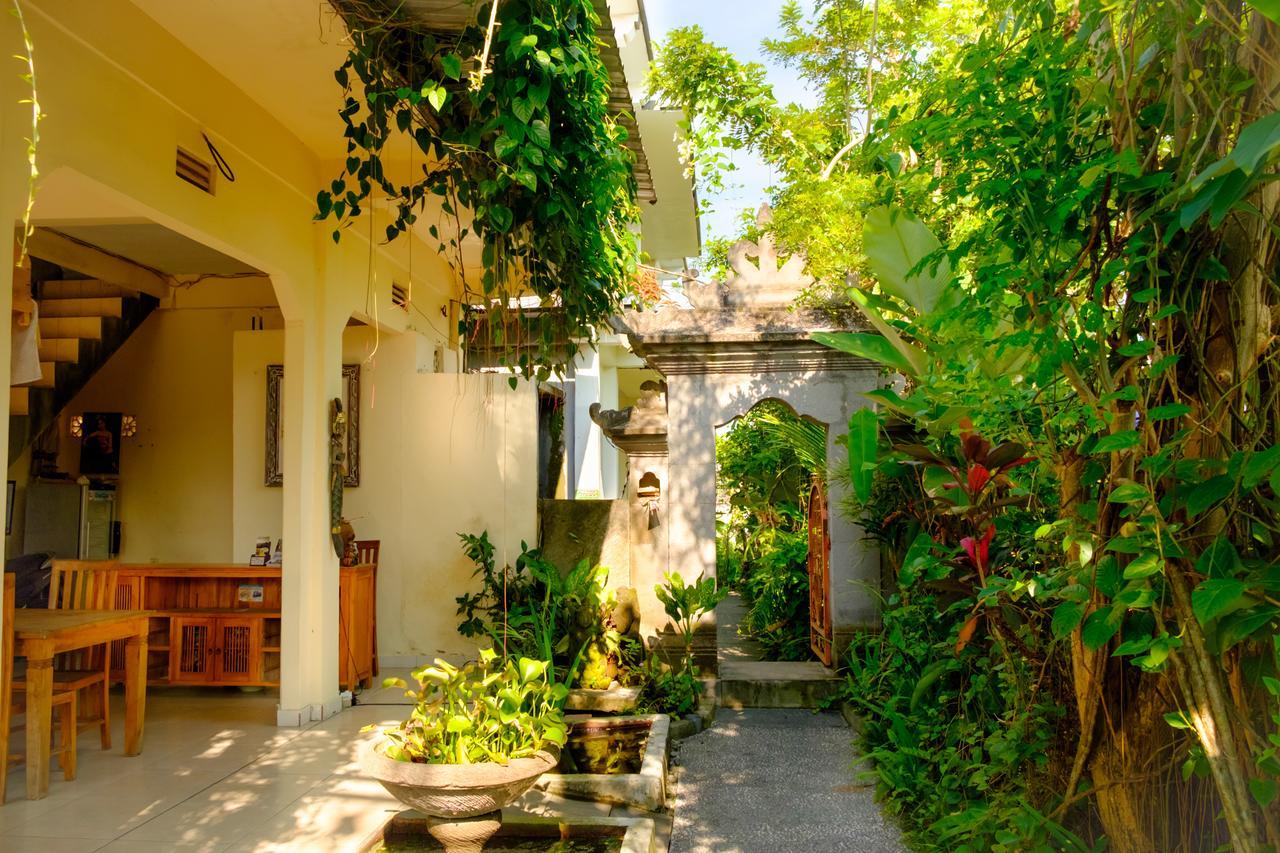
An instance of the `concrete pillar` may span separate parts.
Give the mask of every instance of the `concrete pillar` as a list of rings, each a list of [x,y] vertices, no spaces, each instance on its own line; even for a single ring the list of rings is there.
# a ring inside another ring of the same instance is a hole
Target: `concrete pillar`
[[[676,374],[668,377],[668,429],[670,496],[670,569],[688,580],[716,576],[715,539],[716,470],[715,441],[716,401],[708,398],[707,376],[698,374]]]
[[[342,708],[338,685],[338,602],[339,562],[330,540],[328,464],[329,400],[341,394],[341,324],[327,322],[321,304],[309,304],[296,313],[302,316],[286,317],[283,419],[283,551],[281,667],[280,703],[276,722],[283,726],[297,726],[335,714]]]
[[[620,461],[620,453],[614,445],[605,439],[599,428],[593,424],[594,432],[600,436],[599,449],[600,488],[602,498],[611,500],[620,498],[623,486],[619,479]],[[599,385],[598,398],[603,409],[614,410],[619,409],[619,397],[617,368],[605,358],[602,354],[599,364]]]
[[[647,636],[664,627],[668,619],[654,592],[655,586],[664,583],[664,575],[669,569],[668,561],[672,515],[670,511],[668,453],[663,450],[635,450],[629,453],[625,502],[630,518],[630,585],[636,589],[643,630]],[[640,482],[647,477],[646,486],[656,480],[660,494],[655,500],[641,497]],[[656,505],[651,509],[650,500]]]
[[[601,448],[603,437],[599,429],[589,417],[590,405],[600,399],[600,360],[598,350],[585,349],[576,359],[574,365],[574,431],[572,469],[574,477],[569,483],[568,498],[573,499],[581,498],[595,499],[603,496],[601,477]]]

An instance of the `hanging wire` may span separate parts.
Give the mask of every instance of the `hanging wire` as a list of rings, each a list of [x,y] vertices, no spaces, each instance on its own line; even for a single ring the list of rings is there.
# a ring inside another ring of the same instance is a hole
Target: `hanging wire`
[[[206,134],[202,132],[201,135],[218,170],[229,182],[234,183],[236,179],[234,172],[222,154],[218,150]]]

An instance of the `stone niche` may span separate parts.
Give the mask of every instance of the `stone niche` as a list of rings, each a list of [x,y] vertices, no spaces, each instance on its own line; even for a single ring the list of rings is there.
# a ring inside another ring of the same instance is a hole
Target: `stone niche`
[[[636,589],[643,632],[652,637],[666,625],[667,618],[653,588],[662,583],[669,564],[670,526],[667,509],[668,456],[666,384],[648,381],[641,386],[642,395],[635,405],[621,410],[602,410],[598,403],[590,407],[591,416],[606,438],[627,455],[627,479],[623,499],[615,502],[624,506],[629,529],[628,544],[631,584]]]
[[[885,384],[877,365],[817,344],[811,336],[818,331],[864,331],[859,314],[849,306],[798,307],[799,298],[814,282],[804,274],[804,260],[793,256],[780,264],[772,238],[766,235],[757,243],[739,242],[730,253],[733,274],[724,283],[687,286],[691,308],[665,304],[653,310],[628,312],[613,320],[615,330],[628,336],[633,351],[666,378],[663,408],[639,406],[620,412],[595,413],[607,437],[628,454],[634,585],[643,592],[650,576],[658,583],[667,568],[689,579],[715,575],[716,499],[715,431],[765,399],[776,399],[827,428],[827,465],[834,469],[844,464],[844,451],[836,442],[855,410],[872,404],[863,394]],[[831,561],[830,597],[837,654],[841,654],[852,632],[878,624],[878,609],[870,589],[879,588],[879,556],[858,527],[839,512],[844,492],[836,478],[829,478]],[[637,499],[643,478],[651,471],[661,488],[654,507]],[[638,551],[647,562],[642,576],[636,572]],[[759,221],[767,226],[769,210],[762,207]],[[658,606],[658,625],[667,622]],[[647,631],[655,624],[646,612]],[[655,511],[659,524],[650,526]]]

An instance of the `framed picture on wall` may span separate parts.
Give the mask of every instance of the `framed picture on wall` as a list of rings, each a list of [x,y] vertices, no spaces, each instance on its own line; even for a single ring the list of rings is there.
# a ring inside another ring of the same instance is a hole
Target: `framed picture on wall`
[[[84,475],[107,475],[114,476],[120,474],[120,446],[122,417],[121,413],[93,412],[85,412],[83,416],[81,437],[80,460],[80,473]]]
[[[281,461],[283,418],[282,414],[284,365],[276,364],[267,365],[266,383],[265,486],[281,486],[283,482]],[[360,366],[356,364],[346,364],[342,366],[343,388],[343,405],[346,416],[346,448],[347,472],[343,482],[346,487],[360,486],[359,422],[360,412]]]

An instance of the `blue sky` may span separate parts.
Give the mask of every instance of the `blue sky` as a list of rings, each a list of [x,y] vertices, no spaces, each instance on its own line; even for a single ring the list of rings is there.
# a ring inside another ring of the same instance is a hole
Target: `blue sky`
[[[767,61],[760,46],[762,40],[778,32],[778,14],[785,0],[644,0],[651,38],[656,43],[662,41],[667,31],[683,26],[700,25],[709,40],[729,48],[740,60],[761,62],[768,67],[770,80],[780,101],[810,102],[812,98],[794,73]],[[736,163],[738,167],[725,191],[718,196],[705,200],[711,204],[711,211],[702,218],[703,238],[726,236],[735,232],[739,214],[744,209],[755,209],[766,197],[765,190],[772,182],[771,170],[752,155],[737,155]]]

